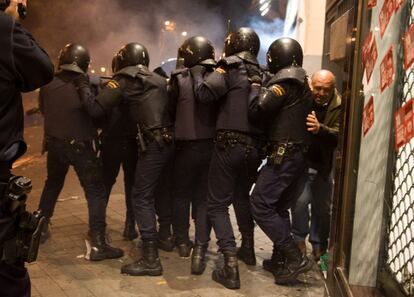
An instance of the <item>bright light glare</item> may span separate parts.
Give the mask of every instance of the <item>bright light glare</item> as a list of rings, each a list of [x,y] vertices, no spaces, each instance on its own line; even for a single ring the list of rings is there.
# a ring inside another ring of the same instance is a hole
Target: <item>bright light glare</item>
[[[168,20],[167,21],[166,20],[164,24],[166,25],[164,26],[169,26],[170,25],[170,21]]]
[[[267,2],[265,3],[261,6],[259,10],[262,12],[267,9],[269,8],[269,3]]]
[[[105,67],[101,67],[100,70],[103,74],[106,70],[106,68]]]
[[[261,12],[261,16],[264,16],[269,12],[270,8],[269,7],[267,8],[263,11]]]
[[[185,31],[184,31],[180,34],[185,37],[186,35],[187,37],[187,32]]]

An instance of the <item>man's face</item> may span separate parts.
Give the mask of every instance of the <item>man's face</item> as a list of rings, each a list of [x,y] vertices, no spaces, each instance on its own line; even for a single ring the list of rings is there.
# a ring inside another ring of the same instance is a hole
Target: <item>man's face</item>
[[[321,75],[317,75],[312,78],[311,85],[312,94],[313,94],[315,102],[319,105],[322,106],[326,105],[332,97],[334,93],[335,86],[333,80],[328,77],[320,76]]]

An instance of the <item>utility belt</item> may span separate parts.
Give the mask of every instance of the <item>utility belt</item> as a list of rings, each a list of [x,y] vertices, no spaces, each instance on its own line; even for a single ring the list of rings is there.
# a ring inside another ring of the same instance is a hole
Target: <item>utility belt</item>
[[[262,147],[263,142],[259,139],[246,134],[241,132],[228,130],[219,130],[216,135],[215,142],[222,143],[233,146],[236,144],[241,144],[258,149]]]
[[[2,210],[2,215],[5,220],[1,230],[4,236],[11,236],[12,238],[5,241],[0,245],[0,261],[4,261],[9,264],[13,264],[19,262],[32,262],[36,260],[40,242],[40,235],[46,221],[40,210],[36,211],[32,214],[25,210],[26,206],[27,195],[31,190],[31,180],[25,177],[19,176],[12,176],[7,183],[1,183],[0,197]]]
[[[272,165],[278,165],[282,164],[283,160],[287,157],[297,152],[301,152],[305,154],[309,151],[308,150],[309,146],[302,143],[285,141],[287,142],[272,142],[268,144],[267,149],[267,162]]]
[[[47,143],[50,142],[59,142],[64,143],[72,147],[74,150],[79,152],[84,150],[86,148],[92,148],[92,149],[95,153],[97,157],[100,157],[102,149],[102,141],[101,137],[97,136],[95,139],[89,140],[80,141],[73,139],[60,139],[52,136],[46,135],[45,134],[44,140],[45,140],[43,152],[47,151]]]
[[[172,127],[167,127],[151,129],[146,129],[141,127],[137,123],[137,134],[136,139],[138,147],[140,152],[145,152],[147,146],[150,142],[154,141],[158,144],[160,148],[162,148],[174,142],[174,136]]]

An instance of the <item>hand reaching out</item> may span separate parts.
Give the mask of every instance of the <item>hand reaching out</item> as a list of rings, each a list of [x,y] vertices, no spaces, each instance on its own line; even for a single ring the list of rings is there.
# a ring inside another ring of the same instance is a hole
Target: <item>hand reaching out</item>
[[[306,120],[307,130],[310,132],[314,134],[318,134],[320,128],[320,124],[318,120],[314,111],[313,111],[309,114],[308,115]]]

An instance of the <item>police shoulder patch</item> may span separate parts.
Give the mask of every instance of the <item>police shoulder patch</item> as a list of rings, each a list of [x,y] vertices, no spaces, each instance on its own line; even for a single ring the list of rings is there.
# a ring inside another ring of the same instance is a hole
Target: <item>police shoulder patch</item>
[[[111,80],[107,82],[106,87],[111,88],[109,89],[114,89],[119,88],[119,84],[118,82],[114,80]]]
[[[272,89],[272,91],[275,95],[279,97],[285,95],[286,93],[286,92],[283,87],[277,84],[273,85],[271,89]]]
[[[227,73],[226,72],[226,70],[224,68],[220,67],[216,68],[215,71],[219,72],[221,74]]]

